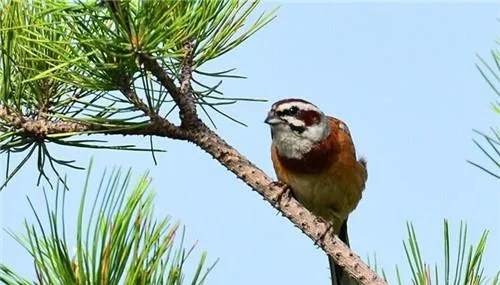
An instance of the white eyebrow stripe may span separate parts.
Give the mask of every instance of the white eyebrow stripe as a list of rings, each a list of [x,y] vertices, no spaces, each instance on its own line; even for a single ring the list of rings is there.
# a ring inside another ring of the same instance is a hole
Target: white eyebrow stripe
[[[279,111],[288,109],[294,106],[297,106],[300,110],[309,111],[315,111],[319,113],[321,113],[321,111],[315,106],[314,105],[298,101],[294,101],[296,102],[289,102],[278,105],[276,109],[277,110]]]

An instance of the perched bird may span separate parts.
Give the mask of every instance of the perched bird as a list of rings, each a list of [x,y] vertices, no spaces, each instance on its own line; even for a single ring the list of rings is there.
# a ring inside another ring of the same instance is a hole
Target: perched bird
[[[345,123],[338,119],[327,116],[315,105],[302,99],[284,99],[273,104],[264,123],[270,124],[272,138],[271,155],[274,168],[279,180],[287,184],[296,199],[304,206],[316,215],[332,223],[333,230],[345,244],[349,245],[347,231],[347,217],[356,207],[361,199],[367,177],[366,161],[363,159],[357,160],[355,150],[349,130]],[[353,285],[358,283],[351,278],[329,257],[332,285]]]

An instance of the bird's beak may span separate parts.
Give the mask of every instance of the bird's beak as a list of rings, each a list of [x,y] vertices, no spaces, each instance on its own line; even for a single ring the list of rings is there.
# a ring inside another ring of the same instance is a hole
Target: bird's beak
[[[264,122],[270,125],[275,125],[280,123],[283,121],[273,112],[269,112],[269,113]]]

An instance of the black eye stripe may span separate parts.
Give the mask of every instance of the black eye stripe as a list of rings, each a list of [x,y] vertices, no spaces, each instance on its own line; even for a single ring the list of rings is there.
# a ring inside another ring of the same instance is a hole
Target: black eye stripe
[[[296,132],[300,134],[304,132],[306,128],[303,126],[298,126],[291,124],[289,124],[290,127],[292,131]]]

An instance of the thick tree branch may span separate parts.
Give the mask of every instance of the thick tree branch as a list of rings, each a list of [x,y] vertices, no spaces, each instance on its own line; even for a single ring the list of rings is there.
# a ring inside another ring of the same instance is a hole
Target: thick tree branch
[[[203,123],[195,130],[187,130],[177,127],[166,120],[161,118],[143,127],[134,129],[120,129],[75,121],[64,121],[54,122],[43,120],[33,120],[9,113],[6,108],[0,106],[0,119],[16,129],[37,137],[60,133],[98,131],[105,134],[138,135],[152,135],[190,141],[204,150],[253,189],[263,196],[265,200],[278,209],[309,237],[313,240],[339,264],[350,275],[362,284],[387,284],[373,271],[334,234],[328,224],[318,219],[291,196],[283,195],[287,190],[283,187],[272,184],[272,179],[260,169],[227,143]]]
[[[180,113],[184,110],[185,120],[192,120],[197,123],[182,126],[188,131],[186,139],[209,153],[225,167],[232,172],[279,210],[335,260],[336,263],[361,284],[386,284],[386,282],[373,271],[336,236],[330,226],[317,218],[293,198],[279,199],[285,190],[281,187],[271,184],[272,179],[206,126],[191,109],[195,108],[190,86],[183,82],[189,78],[192,70],[188,70],[189,64],[184,63],[183,74],[181,84],[186,84],[179,90],[176,86],[172,87],[173,82],[155,60],[148,59],[144,66],[171,92],[180,98],[174,98],[180,109]],[[188,50],[189,45],[184,48]]]
[[[77,133],[97,132],[104,134],[135,135],[151,135],[163,137],[168,137],[173,139],[186,140],[188,132],[175,126],[167,120],[163,119],[154,121],[148,124],[137,127],[124,128],[123,126],[114,126],[95,124],[76,120],[65,120],[53,121],[42,119],[36,120],[10,112],[8,109],[0,105],[0,121],[26,136],[31,136],[39,138],[45,138],[52,134]]]
[[[131,129],[116,129],[99,125],[67,121],[53,122],[42,120],[32,120],[14,115],[8,113],[4,107],[0,106],[0,119],[15,128],[37,137],[60,133],[97,131],[107,134],[134,135],[152,135],[190,141],[208,153],[253,189],[263,196],[265,200],[279,210],[326,252],[350,275],[362,284],[387,284],[373,271],[334,234],[328,224],[318,219],[291,196],[283,195],[286,191],[285,187],[274,185],[271,178],[232,147],[216,134],[204,125],[195,131],[185,130],[172,125],[165,120],[161,119],[141,128]]]
[[[210,154],[225,167],[232,172],[240,179],[261,195],[267,201],[281,212],[297,226],[305,234],[315,241],[326,252],[352,277],[357,280],[361,284],[385,284],[387,283],[372,270],[333,233],[333,229],[326,223],[320,220],[300,204],[299,202],[289,195],[282,195],[287,192],[285,187],[279,186],[272,183],[272,179],[268,176],[260,169],[227,143],[215,133],[209,129],[205,125],[197,132],[192,132],[188,133],[188,141],[192,142]]]

